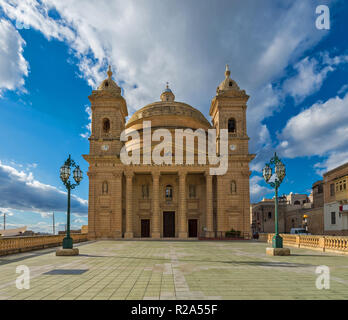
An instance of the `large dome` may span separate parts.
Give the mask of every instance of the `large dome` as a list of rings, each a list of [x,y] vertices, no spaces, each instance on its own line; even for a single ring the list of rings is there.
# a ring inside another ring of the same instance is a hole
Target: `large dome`
[[[142,123],[144,120],[151,121],[152,128],[158,127],[167,128],[188,128],[197,129],[201,128],[206,130],[212,127],[209,122],[200,111],[185,103],[174,101],[174,96],[169,88],[167,87],[161,96],[162,101],[152,103],[135,112],[129,120],[126,126],[128,128],[132,127],[138,130],[142,128]]]

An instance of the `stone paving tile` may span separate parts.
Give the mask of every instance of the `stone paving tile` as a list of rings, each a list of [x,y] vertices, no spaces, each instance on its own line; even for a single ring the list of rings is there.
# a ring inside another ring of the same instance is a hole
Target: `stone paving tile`
[[[186,242],[172,241],[98,241],[79,245],[80,255],[75,257],[56,257],[54,250],[50,249],[0,257],[0,299],[30,300],[37,299],[50,300],[95,299],[167,300],[178,299],[188,300],[225,299],[348,299],[348,257],[336,254],[327,254],[309,250],[291,248],[292,255],[287,257],[270,257],[265,255],[266,244],[257,242],[190,241]],[[316,285],[316,266],[326,265],[330,267],[330,290],[317,290]],[[16,289],[16,278],[20,275],[15,271],[18,265],[26,265],[30,271],[30,289]],[[62,274],[48,275],[44,273],[57,269],[72,270],[88,270],[80,274]]]

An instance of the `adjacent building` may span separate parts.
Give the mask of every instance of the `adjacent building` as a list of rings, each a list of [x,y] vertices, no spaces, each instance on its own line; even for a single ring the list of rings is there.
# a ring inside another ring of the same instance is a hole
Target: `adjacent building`
[[[305,194],[298,194],[292,193],[279,197],[278,210],[278,227],[280,233],[290,233],[292,228],[306,228],[309,233],[314,234],[324,234],[323,217],[323,192],[317,195],[318,185],[320,185],[322,191],[322,181],[313,184],[312,188],[312,192],[309,196]],[[275,230],[275,222],[274,199],[263,199],[262,201],[251,205],[252,232],[267,233],[273,233]]]
[[[341,235],[348,236],[348,163],[344,164],[323,174],[324,204],[324,233],[330,235]]]

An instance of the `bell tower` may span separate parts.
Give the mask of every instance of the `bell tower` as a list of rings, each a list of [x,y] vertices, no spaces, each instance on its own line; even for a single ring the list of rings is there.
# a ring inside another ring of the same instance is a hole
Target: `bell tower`
[[[112,72],[110,66],[107,72],[108,76],[89,97],[91,103],[92,119],[89,155],[82,155],[89,164],[88,174],[89,178],[88,226],[88,239],[105,238],[122,238],[123,204],[122,192],[123,188],[123,174],[124,168],[120,160],[120,151],[123,145],[120,139],[121,132],[125,129],[125,117],[128,115],[126,101],[121,95],[121,89],[112,78]]]
[[[228,170],[226,174],[222,176],[217,176],[215,185],[217,198],[215,210],[217,231],[229,231],[232,229],[239,231],[247,237],[250,233],[250,208],[249,177],[251,173],[249,169],[249,162],[256,156],[249,153],[248,146],[249,138],[247,134],[246,116],[247,102],[249,98],[245,91],[240,89],[236,82],[230,76],[230,71],[228,65],[226,65],[225,78],[217,88],[216,95],[212,100],[210,110],[213,126],[217,131],[217,144],[219,147],[220,131],[224,129],[228,130]]]
[[[91,95],[89,97],[91,104],[92,116],[91,135],[89,139],[90,141],[90,155],[95,156],[100,155],[115,156],[119,156],[122,145],[120,138],[121,133],[125,128],[125,117],[128,115],[126,102],[121,95],[121,89],[112,78],[112,72],[110,66],[107,72],[108,78],[101,82],[97,90],[93,90]]]

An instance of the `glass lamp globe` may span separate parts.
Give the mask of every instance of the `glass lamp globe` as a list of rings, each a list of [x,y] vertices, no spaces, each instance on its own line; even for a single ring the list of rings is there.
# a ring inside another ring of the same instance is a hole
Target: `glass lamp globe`
[[[268,182],[272,176],[272,168],[268,165],[266,165],[263,169],[263,176],[266,182]]]
[[[83,177],[82,176],[82,172],[79,167],[76,167],[73,172],[73,176],[75,181],[78,183],[80,183],[80,181],[81,181]]]
[[[275,167],[275,171],[277,176],[280,182],[281,181],[284,179],[285,175],[285,167],[283,163],[281,162],[279,162]]]
[[[63,182],[65,182],[69,179],[71,171],[70,167],[66,165],[63,165],[60,169],[60,177]]]

